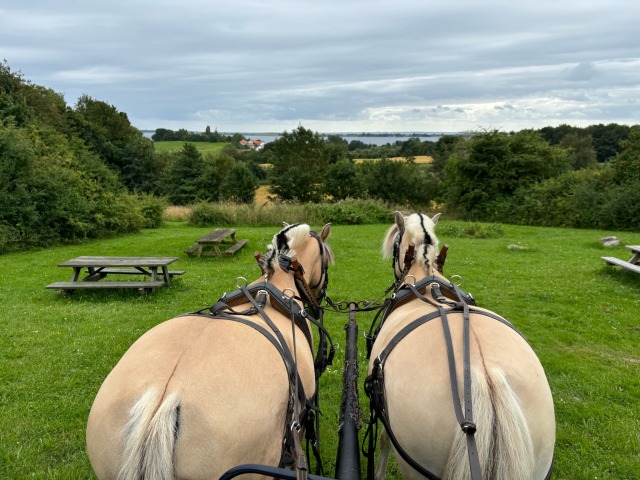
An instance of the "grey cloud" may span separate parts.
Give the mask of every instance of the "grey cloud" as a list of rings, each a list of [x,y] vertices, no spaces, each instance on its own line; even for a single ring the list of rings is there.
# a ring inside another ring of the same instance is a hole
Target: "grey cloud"
[[[536,4],[489,2],[462,1],[451,4],[398,0],[391,9],[385,1],[358,2],[273,0],[267,4],[246,0],[220,2],[163,0],[152,5],[138,0],[82,4],[65,0],[51,4],[42,1],[26,0],[10,7],[0,7],[0,49],[13,70],[21,70],[27,79],[62,93],[71,104],[83,93],[115,105],[141,128],[199,128],[210,123],[222,130],[266,128],[277,131],[297,124],[331,126],[332,131],[348,130],[375,131],[420,130],[427,117],[435,130],[466,129],[500,120],[508,130],[576,119],[594,123],[633,120],[628,108],[640,82],[640,53],[634,21],[640,12],[640,4],[629,3],[624,10],[602,0],[585,3],[540,0]]]

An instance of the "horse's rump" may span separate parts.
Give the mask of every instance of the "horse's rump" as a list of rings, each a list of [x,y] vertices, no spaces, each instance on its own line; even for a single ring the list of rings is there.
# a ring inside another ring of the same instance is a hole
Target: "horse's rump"
[[[140,458],[146,458],[154,468],[165,471],[177,469],[186,477],[198,478],[206,473],[218,475],[240,463],[278,464],[282,448],[281,434],[284,428],[289,398],[289,381],[285,364],[276,348],[260,332],[238,322],[195,316],[183,316],[168,321],[153,328],[132,345],[106,379],[93,405],[87,430],[89,455],[104,464],[106,459],[97,453],[102,449],[110,452],[108,462],[118,466],[125,458],[129,465],[136,464],[134,470],[140,467]],[[112,466],[93,464],[99,478],[116,478],[100,472],[111,470]],[[175,445],[167,445],[170,438],[175,440]],[[301,353],[302,360],[311,361]],[[313,384],[308,389],[313,393]]]
[[[477,426],[476,439],[479,457],[487,478],[492,478],[491,473],[503,471],[497,478],[516,478],[529,463],[537,470],[549,468],[552,455],[555,425],[539,420],[553,418],[553,404],[544,372],[534,352],[520,334],[505,324],[483,315],[470,314],[470,333],[473,417]],[[446,479],[470,478],[466,439],[456,418],[450,379],[450,371],[441,319],[437,316],[403,338],[389,354],[384,365],[384,387],[390,426],[400,445],[417,463],[434,474],[442,475],[447,464]],[[429,308],[408,306],[390,315],[375,344],[371,358],[376,358],[400,329]],[[455,313],[448,316],[455,358],[458,389],[464,409],[462,313]],[[399,462],[404,474],[408,475],[411,469],[400,457]],[[504,471],[507,466],[514,469]]]

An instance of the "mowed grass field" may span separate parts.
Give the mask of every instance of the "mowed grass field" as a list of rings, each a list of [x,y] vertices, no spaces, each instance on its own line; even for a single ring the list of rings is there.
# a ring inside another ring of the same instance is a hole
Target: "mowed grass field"
[[[223,293],[234,290],[239,276],[252,280],[261,276],[252,252],[263,251],[279,227],[238,227],[237,238],[249,238],[249,245],[231,258],[189,258],[183,251],[210,228],[189,227],[181,222],[169,222],[163,227],[132,235],[0,256],[0,303],[0,479],[94,479],[85,450],[85,428],[89,410],[102,381],[131,344],[146,331],[171,317],[212,305]],[[640,244],[640,233],[502,226],[503,236],[483,239],[457,236],[465,224],[440,220],[440,242],[450,246],[444,274],[463,277],[462,289],[472,293],[480,306],[486,307],[508,319],[526,336],[544,366],[554,397],[557,420],[556,462],[554,480],[640,479],[640,276],[606,266],[599,256],[611,255],[627,259],[630,253],[622,246],[608,249],[600,244],[599,237],[616,234],[624,244]],[[72,271],[55,265],[79,255],[179,256],[174,268],[187,271],[172,284],[146,297],[134,291],[81,291],[66,297],[44,288],[48,283],[69,279]],[[331,269],[328,294],[334,301],[377,300],[394,278],[389,263],[380,259],[379,248],[388,225],[341,226],[333,226],[330,240],[337,262]],[[333,365],[321,379],[321,450],[327,475],[332,477],[335,467],[346,315],[328,309],[324,320],[339,348]],[[362,384],[367,363],[362,335],[369,327],[375,313],[357,313],[360,342],[359,364]],[[393,464],[388,472],[391,479],[400,478]],[[361,394],[361,406],[366,411],[369,401]]]
[[[153,143],[156,150],[161,152],[174,151],[181,149],[184,144],[187,143],[193,145],[202,153],[210,153],[215,155],[219,154],[227,143],[221,142],[216,143],[212,142],[195,142],[173,141],[159,141]]]

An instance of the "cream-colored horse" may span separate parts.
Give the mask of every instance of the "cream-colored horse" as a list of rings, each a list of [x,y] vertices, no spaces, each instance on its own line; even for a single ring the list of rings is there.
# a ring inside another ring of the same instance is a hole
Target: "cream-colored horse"
[[[326,241],[331,231],[327,224],[320,234],[314,234],[306,223],[287,227],[277,234],[261,261],[265,279],[260,278],[234,295],[223,296],[208,314],[189,314],[171,319],[151,329],[134,343],[104,381],[92,406],[87,425],[87,449],[95,474],[102,480],[218,479],[222,473],[239,464],[252,463],[278,466],[283,452],[284,431],[290,427],[296,373],[287,367],[287,360],[296,359],[301,388],[310,399],[315,391],[314,354],[306,338],[311,334],[306,318],[293,329],[291,314],[282,308],[290,304],[300,320],[300,297],[306,298],[308,293],[299,291],[290,260],[295,258],[304,269],[304,277],[313,295],[321,300],[327,282],[327,265],[334,260]]]
[[[396,212],[396,222],[386,233],[382,249],[384,258],[392,258],[396,277],[400,284],[377,333],[370,357],[368,387],[377,397],[377,414],[386,426],[380,438],[380,454],[375,473],[376,480],[385,477],[389,451],[393,448],[404,478],[522,480],[543,479],[550,475],[555,441],[555,421],[552,397],[543,368],[529,344],[508,322],[492,312],[475,306],[474,300],[451,283],[435,268],[438,242],[434,231],[439,215],[432,218],[417,213],[406,217]]]

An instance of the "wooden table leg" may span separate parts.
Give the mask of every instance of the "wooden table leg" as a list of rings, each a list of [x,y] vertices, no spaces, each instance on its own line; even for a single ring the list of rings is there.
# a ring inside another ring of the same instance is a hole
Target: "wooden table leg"
[[[79,281],[79,277],[82,270],[82,267],[73,267],[74,272],[72,278],[71,282],[75,282]]]
[[[171,277],[169,274],[168,268],[167,266],[163,266],[162,269],[162,274],[164,278],[165,284],[169,285],[171,282]]]

